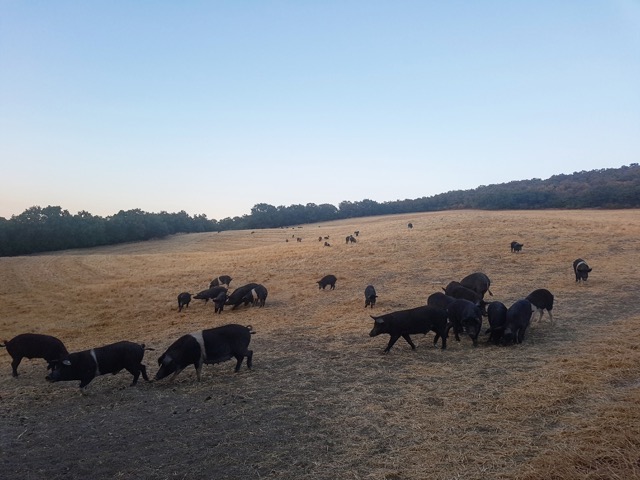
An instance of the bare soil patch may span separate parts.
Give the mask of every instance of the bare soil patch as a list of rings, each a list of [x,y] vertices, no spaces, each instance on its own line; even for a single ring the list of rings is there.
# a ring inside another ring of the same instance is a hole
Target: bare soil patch
[[[82,396],[76,382],[48,384],[44,360],[23,360],[19,379],[12,378],[8,353],[0,348],[0,470],[11,479],[125,478],[280,479],[621,479],[640,478],[640,307],[637,290],[640,253],[640,211],[619,211],[445,212],[365,218],[296,228],[183,235],[144,243],[15,258],[0,258],[0,337],[7,339],[24,332],[47,333],[61,338],[71,352],[122,340],[138,341],[156,349],[144,356],[150,375],[155,374],[158,357],[179,335],[227,323],[253,324],[254,369],[234,374],[232,362],[205,367],[199,384],[191,367],[173,381],[142,382],[131,388],[129,373],[97,377]],[[532,325],[522,345],[495,348],[482,339],[475,349],[468,337],[459,342],[450,337],[447,351],[432,348],[432,334],[414,337],[415,352],[401,339],[386,356],[381,353],[389,337],[369,338],[371,309],[364,310],[364,287],[374,284],[379,296],[374,312],[383,313],[424,304],[428,295],[476,270],[491,277],[493,298],[509,305],[538,287],[555,293],[554,325],[545,317]],[[264,284],[270,291],[264,308],[240,308],[214,316],[213,306],[196,300],[179,314],[176,295],[206,289],[213,276],[231,274],[233,288],[252,281]],[[580,256],[594,269],[586,285],[575,284],[571,263]],[[319,290],[315,282],[330,272],[338,277],[335,291]],[[509,252],[512,239],[525,244],[521,253]],[[359,229],[357,244],[346,244],[345,237]],[[330,248],[317,239],[329,235]]]

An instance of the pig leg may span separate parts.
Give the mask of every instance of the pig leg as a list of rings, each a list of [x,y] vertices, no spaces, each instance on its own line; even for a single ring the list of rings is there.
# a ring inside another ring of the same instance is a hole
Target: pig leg
[[[196,370],[197,380],[199,383],[201,380],[201,372],[203,364],[203,362],[198,362],[194,364]]]
[[[460,340],[458,329],[451,323],[450,322],[447,326],[446,332],[447,338],[451,328],[455,329],[454,330],[455,339],[459,342]]]
[[[146,372],[146,368],[144,364],[139,364],[136,369],[127,369],[134,377],[132,384],[129,386],[133,386],[137,384],[140,375],[141,373],[145,381],[149,381],[149,379]]]
[[[388,353],[397,340],[400,338],[400,335],[390,335],[390,339],[387,346],[384,351],[384,353]]]
[[[443,350],[446,349],[446,338],[447,340],[446,334],[441,335],[440,333],[436,332],[433,342],[434,347],[437,347],[437,342],[439,338],[442,338],[442,348]]]
[[[235,357],[237,361],[235,368],[235,372],[237,373],[240,370],[242,362],[243,362],[244,356],[243,354],[237,354],[239,355],[235,355]]]
[[[18,377],[18,374],[17,369],[20,363],[21,363],[22,357],[16,357],[18,358],[14,358],[11,364],[12,368],[12,376],[14,377]]]
[[[402,336],[407,342],[411,347],[413,351],[414,349],[415,351],[416,347],[415,345],[412,341],[409,335],[410,334],[403,334]]]
[[[81,379],[81,383],[79,384],[80,390],[84,392],[84,388],[93,380],[94,376],[89,376],[91,377],[86,377]]]
[[[177,369],[173,374],[170,379],[170,383],[171,381],[172,383],[177,376],[183,369]]]
[[[146,366],[142,364],[140,364],[139,366],[142,374],[142,376],[145,381],[149,381],[149,379],[146,370]]]
[[[140,375],[140,370],[138,369],[127,369],[133,376],[133,380],[130,386],[134,386],[136,385]]]

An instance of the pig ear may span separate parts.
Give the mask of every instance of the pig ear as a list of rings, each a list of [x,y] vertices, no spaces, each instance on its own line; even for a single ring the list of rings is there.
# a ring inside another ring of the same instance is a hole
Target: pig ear
[[[71,364],[70,360],[66,359],[62,361],[62,364],[67,366],[71,366]]]

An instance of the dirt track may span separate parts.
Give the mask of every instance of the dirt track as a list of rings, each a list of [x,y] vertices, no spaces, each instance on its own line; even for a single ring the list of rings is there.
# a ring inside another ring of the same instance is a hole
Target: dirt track
[[[61,337],[72,351],[123,339],[143,342],[157,349],[144,360],[151,374],[157,370],[155,360],[177,336],[197,329],[227,323],[252,324],[257,331],[252,340],[255,368],[235,374],[231,363],[205,367],[199,385],[191,368],[172,382],[142,383],[129,389],[129,374],[98,377],[81,396],[76,383],[46,384],[44,362],[24,360],[18,380],[11,377],[7,353],[0,350],[0,452],[3,470],[13,479],[65,478],[344,479],[627,478],[640,474],[640,412],[638,407],[640,316],[637,293],[625,287],[637,281],[640,223],[639,211],[608,212],[458,212],[375,218],[295,229],[181,236],[158,242],[51,255],[0,259],[0,336],[7,338],[27,330]],[[490,275],[495,298],[509,305],[535,288],[546,287],[556,294],[555,325],[535,322],[522,345],[504,348],[450,339],[447,351],[432,348],[432,335],[415,337],[415,352],[401,339],[387,356],[380,354],[389,337],[368,338],[371,323],[362,292],[367,283],[375,284],[379,294],[378,313],[420,305],[444,284],[479,269]],[[227,311],[215,318],[211,306],[196,302],[179,315],[174,297],[184,289],[205,288],[208,279],[225,272],[234,276],[233,287],[256,280],[270,289],[266,307]],[[575,285],[570,262],[581,255],[595,268],[587,285]],[[339,276],[336,291],[320,291],[313,282],[328,272]],[[508,244],[515,239],[525,243],[522,254],[510,254]],[[344,235],[361,230],[357,245],[344,245]],[[317,236],[331,234],[332,248],[322,247]],[[592,429],[598,428],[599,442],[592,441]],[[284,240],[302,235],[302,244]]]

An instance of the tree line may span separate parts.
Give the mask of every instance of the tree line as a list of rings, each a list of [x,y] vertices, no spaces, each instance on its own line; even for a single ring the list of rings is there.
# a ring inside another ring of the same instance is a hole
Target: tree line
[[[249,214],[217,220],[208,218],[204,214],[191,216],[183,211],[176,213],[150,213],[137,209],[125,211],[104,218],[82,211],[74,215],[58,206],[32,207],[8,219],[0,217],[0,256],[11,256],[67,249],[92,247],[161,238],[178,233],[210,232],[241,229],[277,228],[340,219],[380,215],[462,209],[506,210],[531,209],[640,208],[640,165],[635,163],[620,168],[575,172],[569,175],[555,175],[546,180],[532,179],[478,187],[474,189],[452,191],[428,197],[382,202],[366,199],[359,201],[343,201],[338,205],[309,203],[305,205],[275,206],[264,203],[256,204]]]

